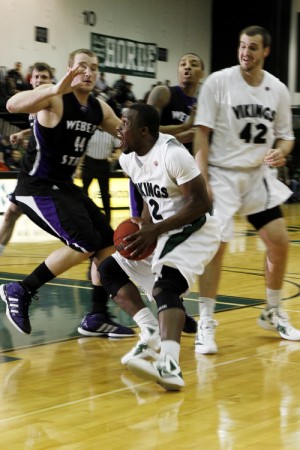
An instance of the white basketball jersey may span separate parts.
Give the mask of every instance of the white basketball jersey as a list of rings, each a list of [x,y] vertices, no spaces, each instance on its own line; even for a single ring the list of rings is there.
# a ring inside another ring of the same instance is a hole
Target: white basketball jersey
[[[178,142],[173,136],[160,133],[158,139],[152,149],[145,156],[139,157],[135,152],[120,155],[119,163],[126,174],[130,177],[144,199],[147,203],[154,223],[165,219],[177,213],[184,205],[184,200],[178,186],[195,178],[200,173],[194,159],[183,145]]]
[[[240,169],[257,167],[262,164],[267,151],[272,148],[276,139],[293,140],[292,119],[290,104],[290,95],[286,86],[277,78],[265,71],[263,79],[260,85],[255,87],[249,85],[243,78],[240,71],[240,66],[234,66],[211,74],[202,86],[198,99],[197,111],[194,125],[203,125],[213,129],[212,141],[210,146],[209,159],[209,164],[223,168]]]

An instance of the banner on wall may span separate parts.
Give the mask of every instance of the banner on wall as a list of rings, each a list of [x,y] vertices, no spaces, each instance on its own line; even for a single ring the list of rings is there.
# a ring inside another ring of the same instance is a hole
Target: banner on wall
[[[104,35],[95,33],[91,33],[91,50],[97,54],[100,63],[99,66],[100,70],[104,72],[115,73],[151,78],[156,78],[157,62],[158,49],[156,44],[135,41],[118,37]]]

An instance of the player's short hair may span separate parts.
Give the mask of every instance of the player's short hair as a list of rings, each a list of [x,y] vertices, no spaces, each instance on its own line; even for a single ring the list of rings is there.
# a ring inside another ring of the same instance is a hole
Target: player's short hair
[[[271,47],[272,39],[270,33],[264,28],[260,26],[255,25],[253,26],[249,26],[243,29],[239,34],[239,42],[240,40],[242,35],[245,34],[248,36],[260,35],[262,36],[263,46],[264,48],[269,47]]]
[[[139,128],[144,127],[148,128],[151,135],[157,137],[159,132],[160,123],[160,119],[158,111],[152,106],[147,104],[141,103],[134,103],[128,108],[137,112],[137,125]]]
[[[51,67],[46,63],[42,62],[36,62],[32,67],[31,73],[35,70],[40,72],[43,71],[47,71],[49,75],[49,76],[52,80],[53,74]]]
[[[87,55],[90,57],[96,57],[98,60],[98,57],[96,53],[88,49],[84,49],[83,48],[75,50],[69,54],[68,64],[70,68],[71,67],[72,67],[74,62],[75,56],[78,54],[82,54],[82,53]]]

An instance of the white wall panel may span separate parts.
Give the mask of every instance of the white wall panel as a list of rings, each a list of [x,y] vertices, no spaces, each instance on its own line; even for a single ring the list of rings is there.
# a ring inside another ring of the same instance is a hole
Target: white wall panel
[[[14,66],[15,61],[22,61],[24,73],[29,66],[38,60],[44,61],[56,68],[58,79],[63,75],[66,67],[68,54],[73,50],[83,47],[90,47],[90,32],[121,37],[139,41],[156,43],[158,47],[167,48],[169,52],[169,62],[158,62],[157,79],[134,77],[127,77],[134,84],[133,91],[140,99],[156,80],[163,81],[170,78],[172,85],[177,82],[176,70],[178,60],[185,52],[190,51],[200,54],[206,65],[206,73],[210,71],[211,33],[211,0],[162,0],[158,1],[144,0],[48,0],[44,2],[37,0],[0,0],[0,39],[1,45],[0,64],[9,68]],[[34,31],[36,26],[48,28],[49,34],[49,43],[42,43],[34,41]],[[85,25],[83,11],[94,11],[98,20],[95,26]],[[107,74],[107,79],[110,84],[120,76],[112,74]]]

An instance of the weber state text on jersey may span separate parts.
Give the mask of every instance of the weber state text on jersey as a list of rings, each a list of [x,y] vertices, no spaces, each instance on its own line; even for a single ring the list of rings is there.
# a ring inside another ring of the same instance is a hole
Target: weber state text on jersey
[[[29,143],[28,152],[24,155],[21,168],[22,171],[36,177],[60,181],[71,181],[78,162],[85,150],[88,142],[97,127],[103,121],[103,114],[99,101],[90,94],[86,108],[80,105],[73,93],[63,95],[63,115],[59,123],[54,128],[48,128],[41,125],[35,117],[33,127],[33,135],[30,139]]]

